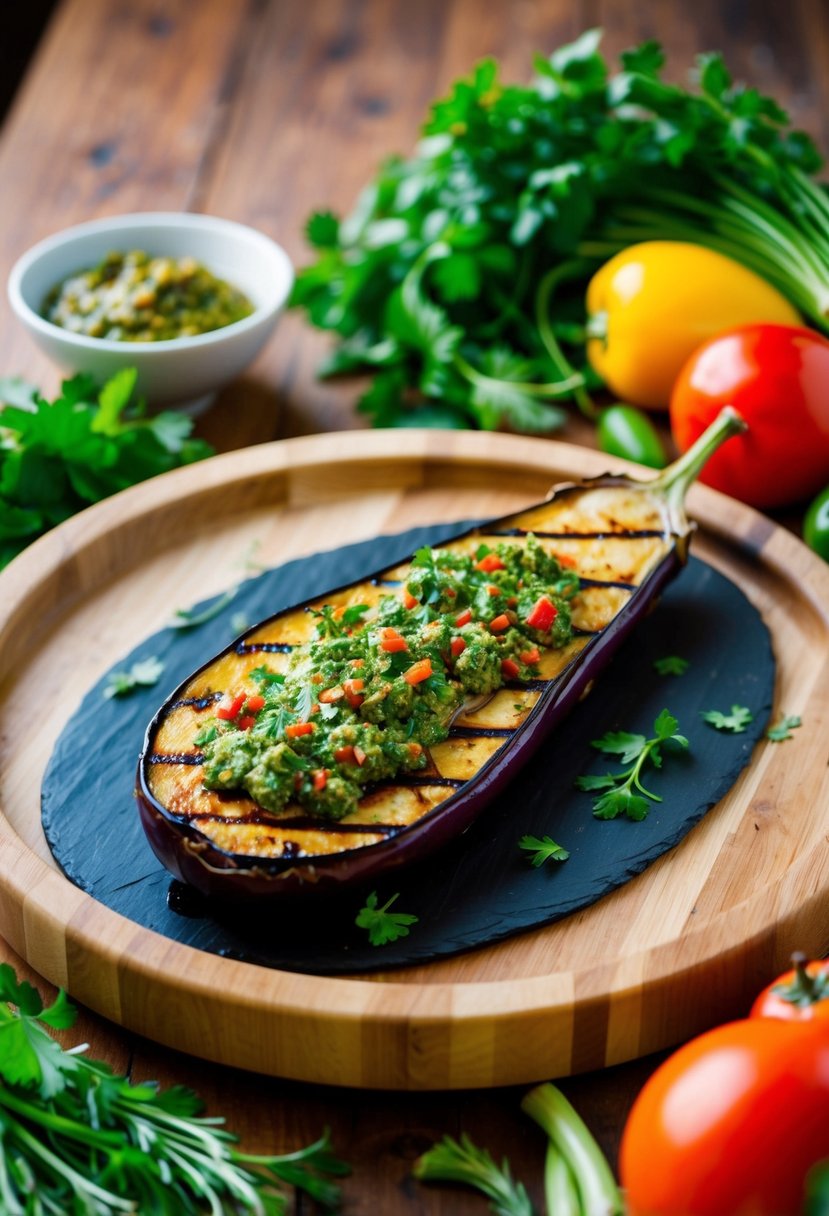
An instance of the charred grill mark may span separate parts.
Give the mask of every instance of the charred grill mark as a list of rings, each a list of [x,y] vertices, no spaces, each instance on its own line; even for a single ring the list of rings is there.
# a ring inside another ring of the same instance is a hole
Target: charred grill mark
[[[406,825],[375,823],[346,823],[339,821],[323,821],[309,816],[305,817],[298,816],[288,819],[275,819],[261,808],[239,816],[223,816],[219,814],[199,812],[189,817],[191,822],[212,822],[220,824],[265,826],[273,829],[297,832],[309,831],[336,834],[382,834],[390,837],[399,833]],[[295,842],[288,842],[301,849],[301,844]]]
[[[636,589],[636,584],[627,581],[615,580],[605,580],[601,579],[580,577],[579,582],[580,588],[600,587],[605,588],[617,588],[632,591]]]
[[[364,787],[364,794],[379,792],[397,786],[408,787],[412,788],[430,786],[443,786],[459,788],[467,783],[468,779],[458,779],[426,775],[418,776],[407,774],[404,779],[391,782],[379,783]]]
[[[293,644],[274,642],[262,642],[258,643],[239,643],[235,648],[235,654],[242,655],[256,653],[272,653],[287,654],[292,652],[295,648]]]
[[[561,540],[609,540],[617,538],[635,539],[658,538],[665,538],[666,534],[662,529],[644,529],[638,530],[622,528],[616,531],[595,531],[587,532],[571,531],[551,532],[520,528],[509,529],[487,530],[486,535],[502,537],[526,537],[532,534],[538,539]]]
[[[468,738],[509,738],[514,734],[517,727],[492,728],[456,726],[452,728],[449,737],[461,739]]]
[[[221,692],[215,692],[201,697],[193,697],[183,698],[170,704],[169,711],[185,707],[191,707],[200,711],[208,708],[213,704],[221,700],[223,695]]]
[[[195,766],[203,763],[204,759],[204,754],[200,752],[190,753],[158,753],[154,752],[149,755],[149,763],[154,764],[178,764]]]
[[[601,633],[602,629],[591,630],[575,626],[572,626],[572,637],[594,637]]]

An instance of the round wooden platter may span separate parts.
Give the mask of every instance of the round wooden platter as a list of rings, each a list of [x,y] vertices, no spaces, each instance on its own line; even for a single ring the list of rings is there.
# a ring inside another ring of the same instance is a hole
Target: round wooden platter
[[[42,836],[39,801],[41,777],[57,735],[89,686],[141,639],[167,623],[172,610],[234,583],[252,542],[265,565],[417,524],[503,514],[542,497],[554,482],[625,467],[602,454],[550,441],[471,433],[388,431],[323,435],[246,449],[156,479],[82,513],[35,544],[0,576],[0,931],[37,971],[98,1012],[161,1043],[219,1062],[306,1081],[398,1089],[470,1088],[526,1082],[609,1065],[675,1044],[719,1020],[745,1012],[752,993],[785,963],[793,947],[819,954],[829,943],[829,768],[829,567],[766,518],[701,486],[693,488],[688,506],[700,525],[694,551],[740,584],[771,630],[778,667],[775,713],[799,714],[804,724],[783,744],[762,743],[736,785],[678,847],[610,897],[554,925],[443,962],[367,977],[329,978],[275,971],[180,946],[121,917],[76,888],[58,871]],[[290,931],[290,914],[273,909],[274,933]]]

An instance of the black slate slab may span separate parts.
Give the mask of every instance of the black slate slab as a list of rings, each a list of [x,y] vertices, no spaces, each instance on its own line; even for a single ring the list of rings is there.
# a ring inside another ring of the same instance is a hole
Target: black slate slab
[[[147,722],[166,695],[231,638],[231,620],[240,612],[251,622],[407,557],[419,545],[436,542],[460,530],[456,523],[380,538],[285,564],[246,582],[231,603],[213,619],[188,633],[166,628],[148,639],[116,665],[119,670],[153,654],[166,663],[161,683],[120,700],[104,699],[105,677],[88,693],[59,738],[44,777],[42,801],[45,836],[61,868],[73,882],[116,912],[175,941],[222,955],[288,970],[333,974],[420,963],[483,945],[558,919],[603,897],[678,843],[733,784],[765,730],[773,699],[775,666],[768,632],[758,613],[734,584],[695,558],[548,745],[460,840],[429,860],[394,877],[388,889],[381,880],[319,904],[257,906],[235,911],[209,904],[177,882],[158,864],[144,837],[133,798],[135,766]],[[573,788],[578,774],[613,771],[614,763],[590,748],[590,741],[615,728],[650,734],[654,717],[667,706],[691,741],[690,754],[671,754],[661,771],[649,770],[646,786],[663,797],[643,822],[597,820],[591,813],[591,796]],[[353,922],[371,888],[382,903],[399,890],[395,908],[419,917],[407,938],[376,948]],[[516,845],[519,837],[548,834],[571,852],[568,860],[533,869]],[[755,718],[745,733],[734,735],[717,732],[700,719],[701,709],[729,710],[732,704],[748,705]],[[671,653],[688,658],[691,667],[682,677],[658,676],[652,661]]]

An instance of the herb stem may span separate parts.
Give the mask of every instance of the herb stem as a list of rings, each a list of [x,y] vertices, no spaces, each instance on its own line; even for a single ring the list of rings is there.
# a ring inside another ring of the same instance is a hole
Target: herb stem
[[[535,310],[537,328],[543,344],[554,365],[566,376],[573,377],[579,375],[564,354],[553,331],[549,318],[551,297],[560,283],[582,275],[595,268],[582,259],[571,259],[551,268],[542,278],[536,291]],[[583,415],[593,422],[598,418],[599,411],[584,387],[584,378],[581,377],[581,387],[573,389],[572,395]]]

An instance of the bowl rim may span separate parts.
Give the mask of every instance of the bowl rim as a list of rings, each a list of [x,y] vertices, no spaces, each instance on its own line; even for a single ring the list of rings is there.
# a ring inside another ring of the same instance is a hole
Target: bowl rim
[[[293,288],[295,273],[292,261],[284,248],[261,230],[235,220],[203,213],[180,211],[149,211],[127,213],[86,221],[60,230],[40,240],[23,253],[12,266],[7,281],[7,293],[13,311],[26,326],[50,338],[86,350],[134,355],[177,351],[210,345],[256,328],[276,316],[285,305]],[[52,323],[35,311],[23,294],[22,285],[25,274],[43,258],[66,245],[88,236],[126,231],[140,227],[179,229],[183,232],[198,229],[239,237],[258,246],[277,263],[279,270],[274,279],[273,298],[255,308],[249,316],[205,333],[155,341],[132,342],[80,334]]]

